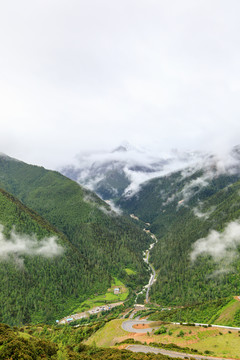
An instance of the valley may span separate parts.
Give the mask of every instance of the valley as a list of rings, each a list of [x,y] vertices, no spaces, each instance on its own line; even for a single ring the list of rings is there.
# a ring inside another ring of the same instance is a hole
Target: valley
[[[129,291],[122,282],[115,278],[111,285],[111,288],[103,295],[99,295],[92,298],[88,300],[81,304],[78,310],[83,310],[90,307],[89,310],[74,314],[66,316],[62,319],[57,321],[58,324],[65,324],[77,320],[84,318],[88,318],[90,315],[97,314],[102,312],[109,311],[117,306],[123,305],[125,303],[123,301],[127,299],[129,295]],[[144,296],[144,303],[148,304],[149,300],[149,294],[151,287],[156,280],[156,272],[152,265],[149,263],[149,259],[150,253],[154,247],[158,240],[154,234],[144,228],[143,231],[149,235],[154,242],[150,244],[148,249],[145,251],[143,251],[143,261],[148,265],[150,276],[147,286],[146,284],[141,291],[137,293],[134,302],[136,307],[138,307],[138,299],[140,295]],[[133,270],[129,269],[124,270],[129,274],[134,274]],[[131,217],[139,221],[132,213],[130,217]],[[115,303],[108,303],[115,300]],[[134,308],[129,311],[136,311]],[[148,222],[147,226],[151,226]],[[119,302],[120,299],[122,302]],[[95,305],[95,307],[91,306]]]
[[[238,275],[240,270],[240,224],[240,183],[238,170],[220,173],[212,166],[200,169],[186,169],[148,180],[141,185],[136,194],[126,195],[121,189],[118,198],[111,198],[106,202],[100,198],[96,194],[57,172],[34,166],[4,156],[0,158],[0,243],[2,251],[0,255],[1,293],[0,317],[2,322],[18,327],[17,336],[38,345],[39,339],[49,342],[50,348],[55,346],[59,355],[65,353],[62,358],[81,358],[76,349],[81,346],[83,355],[89,352],[99,358],[112,351],[117,356],[155,358],[178,357],[239,359],[238,350],[240,346],[240,279]],[[135,351],[151,353],[133,355]],[[10,347],[12,335],[6,345]],[[12,334],[9,327],[7,333]]]
[[[0,113],[0,360],[240,360],[240,113],[240,73],[239,69],[240,51],[240,1],[142,0],[105,1],[59,0],[12,0],[1,2]]]

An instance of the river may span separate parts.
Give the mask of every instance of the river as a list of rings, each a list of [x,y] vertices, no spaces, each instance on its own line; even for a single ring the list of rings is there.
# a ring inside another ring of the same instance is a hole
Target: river
[[[135,301],[135,303],[137,303],[137,299],[139,295],[144,293],[146,290],[146,297],[145,302],[148,303],[149,301],[149,295],[150,289],[153,284],[156,280],[157,276],[156,277],[156,272],[153,266],[149,262],[149,258],[150,252],[158,241],[158,240],[155,235],[150,232],[150,230],[143,229],[143,231],[150,235],[154,242],[150,244],[149,248],[143,253],[143,259],[148,265],[150,272],[151,270],[150,278],[148,284],[144,286],[142,290],[138,293],[137,294]],[[147,224],[148,226],[151,224]]]

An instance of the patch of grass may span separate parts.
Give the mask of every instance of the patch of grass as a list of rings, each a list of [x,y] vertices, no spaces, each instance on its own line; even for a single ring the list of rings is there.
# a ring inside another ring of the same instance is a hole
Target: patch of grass
[[[23,332],[18,332],[18,334],[17,335],[22,338],[27,339],[31,338],[32,336],[30,334]]]
[[[111,288],[104,294],[99,295],[94,297],[94,296],[83,302],[78,308],[73,311],[76,312],[80,312],[88,310],[94,307],[101,306],[108,303],[112,303],[126,300],[129,294],[129,290],[128,289],[119,279],[115,278],[111,285]],[[114,288],[117,287],[121,290],[119,294],[114,294]]]
[[[136,275],[136,271],[133,270],[129,268],[125,268],[126,273],[129,275]]]
[[[216,335],[220,334],[218,333],[220,332],[216,329],[213,330],[209,331],[211,330],[199,331],[197,334],[197,336],[200,338],[198,339],[203,339]]]
[[[223,325],[227,325],[229,326],[240,325],[234,321],[234,317],[236,312],[239,310],[240,310],[240,302],[235,299],[232,299],[227,305],[223,307],[222,311],[217,314],[218,316],[215,321],[216,324]]]
[[[85,343],[85,344],[90,345],[94,343],[99,347],[106,347],[113,346],[118,340],[118,338],[127,335],[128,333],[121,328],[122,322],[127,320],[121,319],[116,319],[107,323],[104,327],[100,329],[88,339]]]
[[[214,356],[223,357],[227,357],[231,358],[240,359],[239,353],[240,343],[240,339],[239,335],[237,331],[233,331],[230,335],[227,329],[221,329],[221,330],[214,328],[192,327],[169,324],[168,326],[167,324],[168,332],[171,331],[172,335],[170,337],[167,332],[167,334],[155,335],[150,337],[152,342],[165,343],[173,343],[179,346],[184,347],[189,347],[197,350],[203,353],[206,351],[210,351]],[[178,337],[179,331],[181,330],[186,334],[182,337]],[[141,336],[141,341],[145,341],[145,337]],[[190,337],[185,335],[187,335],[191,329],[191,333]],[[136,341],[139,337],[135,337]]]
[[[225,333],[222,334],[222,336],[209,336],[202,339],[197,343],[192,344],[191,347],[201,351],[204,352],[208,350],[214,353],[215,356],[219,356],[228,357],[232,358],[239,359],[240,339],[237,332],[236,331],[231,334]]]
[[[195,349],[203,353],[207,351],[214,356],[219,357],[227,357],[236,359],[240,359],[239,353],[240,343],[240,337],[237,331],[233,331],[230,335],[227,329],[221,329],[221,331],[216,328],[208,328],[176,325],[172,324],[166,324],[167,333],[156,335],[151,332],[144,334],[136,334],[128,333],[129,336],[117,334],[116,329],[113,335],[115,340],[111,343],[120,342],[133,337],[135,341],[140,341],[143,343],[149,344],[150,342],[162,344],[174,344],[181,347],[188,347],[191,349]],[[185,336],[178,336],[180,331],[184,332]],[[192,334],[189,334],[190,330]],[[154,324],[156,327],[156,322]]]

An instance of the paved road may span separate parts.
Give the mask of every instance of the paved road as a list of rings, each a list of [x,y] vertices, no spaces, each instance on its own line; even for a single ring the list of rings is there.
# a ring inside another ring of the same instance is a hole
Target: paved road
[[[177,352],[163,349],[157,348],[152,347],[143,345],[129,345],[126,349],[131,351],[134,352],[140,352],[147,353],[149,352],[157,354],[161,354],[169,356],[175,358],[189,358],[187,359],[193,358],[199,360],[203,359],[208,360],[231,360],[233,359],[219,358],[192,354],[182,353]]]
[[[220,325],[211,324],[210,326],[212,327],[221,328],[227,329],[230,330],[236,330],[240,331],[240,327],[235,327]],[[195,326],[209,326],[209,324],[198,323],[194,323]],[[171,324],[181,325],[179,324],[186,325],[189,323],[182,323],[174,322]]]
[[[134,319],[136,320],[128,320],[122,323],[122,328],[126,331],[130,332],[143,333],[151,332],[154,329],[154,330],[158,328],[159,328],[159,326],[155,327],[155,328],[138,329],[133,328],[133,325],[140,324],[148,324],[152,323],[152,321],[144,320],[139,320],[139,318]],[[233,327],[221,325],[211,325],[211,327],[228,329],[229,330],[236,330],[240,331],[240,327]],[[208,324],[196,323],[195,322],[195,326],[208,326]],[[173,322],[172,324],[180,325],[180,323]],[[182,325],[187,325],[187,323],[182,323]]]
[[[122,323],[122,326],[123,330],[130,332],[140,333],[144,333],[151,332],[153,330],[154,330],[159,327],[159,326],[155,328],[151,328],[139,329],[133,328],[133,325],[140,324],[151,324],[152,322],[153,321],[143,320],[135,319],[137,320],[128,320]]]
[[[219,358],[192,354],[180,353],[168,350],[142,345],[128,345],[127,349],[134,352],[145,352],[143,353],[151,352],[157,354],[161,354],[169,356],[175,358],[193,358],[199,360],[203,359],[208,360],[231,360],[233,359]],[[133,328],[133,325],[140,324],[151,324],[152,322],[153,321],[144,320],[140,320],[137,318],[134,320],[128,320],[122,323],[122,327],[125,331],[139,333],[145,333],[150,332],[153,330],[155,331],[159,326],[155,328],[151,328],[139,329]],[[212,325],[213,327],[217,327],[235,330],[240,330],[240,328],[237,328],[225,326]],[[207,325],[208,324],[203,324],[197,323],[194,325],[199,326]],[[179,323],[174,323],[177,324]]]

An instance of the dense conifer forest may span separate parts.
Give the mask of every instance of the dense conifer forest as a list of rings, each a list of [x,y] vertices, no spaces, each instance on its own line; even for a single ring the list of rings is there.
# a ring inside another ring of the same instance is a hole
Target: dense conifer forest
[[[22,266],[19,265],[19,257],[11,253],[11,261],[7,261],[1,258],[0,264],[1,272],[1,320],[11,324],[18,324],[33,321],[52,321],[62,316],[70,313],[91,295],[103,293],[111,286],[111,282],[113,275],[119,278],[128,286],[137,289],[149,279],[147,269],[142,259],[142,250],[146,248],[150,241],[149,237],[134,225],[125,217],[114,214],[109,207],[94,194],[56,172],[48,171],[43,168],[29,165],[4,157],[0,157],[0,186],[6,189],[0,192],[0,223],[4,226],[3,230],[6,235],[6,241],[11,239],[11,232],[14,228],[17,234],[28,235],[41,239],[45,237],[55,236],[63,249],[60,255],[49,258],[42,256],[21,255]],[[132,274],[128,275],[124,268],[135,270]],[[17,199],[6,190],[17,196],[21,200]]]
[[[199,171],[184,177],[180,171],[161,178],[154,179],[143,185],[141,189],[135,196],[120,199],[119,203],[128,213],[133,213],[143,221],[151,223],[151,231],[156,234],[159,240],[151,253],[151,261],[158,273],[157,283],[151,289],[151,301],[155,302],[164,306],[173,305],[184,305],[207,301],[232,295],[238,295],[240,291],[240,279],[238,275],[240,270],[239,251],[239,246],[236,247],[234,256],[229,263],[223,261],[219,262],[208,254],[203,254],[191,262],[191,255],[194,243],[199,239],[206,237],[213,229],[221,233],[231,221],[237,221],[240,217],[240,183],[238,174],[232,175],[223,174],[207,179],[203,187],[204,171]]]

